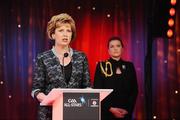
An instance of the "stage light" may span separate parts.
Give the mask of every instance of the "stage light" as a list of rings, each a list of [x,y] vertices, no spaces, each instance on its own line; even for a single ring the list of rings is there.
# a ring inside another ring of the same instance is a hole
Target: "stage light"
[[[12,95],[9,95],[8,98],[11,99],[12,97]]]
[[[169,14],[172,16],[174,16],[176,11],[174,10],[176,9],[172,8],[169,10]]]
[[[171,0],[171,5],[176,5],[176,0]]]
[[[21,26],[22,25],[18,24],[18,28],[21,28]]]
[[[173,30],[169,29],[167,32],[167,35],[170,39],[173,35]]]
[[[0,83],[2,86],[4,82],[2,81]]]
[[[81,8],[81,6],[78,6],[77,9],[80,10]]]
[[[178,90],[175,90],[175,94],[178,94]]]
[[[171,27],[174,26],[174,19],[170,18],[168,21],[168,25]]]
[[[167,33],[166,33],[168,38],[171,38],[171,40],[174,35],[175,28],[174,30],[175,23],[175,19],[176,9],[175,10],[176,5],[175,7],[177,1],[175,0],[171,0],[169,3],[170,6],[169,11],[169,15],[170,15],[168,19],[168,24]]]
[[[112,16],[109,14],[107,14],[107,17],[110,18]]]
[[[180,53],[180,49],[176,49],[178,50],[176,51]]]
[[[165,65],[168,61],[166,60],[164,60]]]
[[[93,7],[92,6],[92,10],[95,10],[97,8]]]

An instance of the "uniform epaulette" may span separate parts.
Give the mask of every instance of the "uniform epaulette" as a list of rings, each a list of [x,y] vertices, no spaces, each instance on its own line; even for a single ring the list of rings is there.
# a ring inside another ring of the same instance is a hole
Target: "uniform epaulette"
[[[106,77],[111,77],[113,74],[112,66],[111,62],[110,62],[107,60],[105,61],[100,62],[100,65],[101,71],[105,76]],[[110,72],[108,75],[108,67],[109,65]],[[104,64],[104,68],[103,65],[102,64]]]

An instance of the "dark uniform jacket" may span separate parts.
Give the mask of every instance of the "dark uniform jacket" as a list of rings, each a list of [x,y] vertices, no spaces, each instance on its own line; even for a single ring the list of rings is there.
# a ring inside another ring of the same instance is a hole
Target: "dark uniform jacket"
[[[132,118],[132,114],[135,104],[138,92],[138,88],[136,74],[135,69],[133,63],[121,60],[117,61],[111,58],[104,62],[99,62],[96,67],[96,70],[94,80],[94,88],[107,89],[113,89],[113,92],[101,102],[102,107],[101,111],[102,115],[101,116],[102,120],[116,120],[114,116],[109,112],[109,108],[112,107],[116,107],[123,108],[127,110],[129,114],[125,116],[124,120],[125,119],[128,120]],[[105,75],[102,70],[102,68],[103,68],[105,72],[105,68],[107,67],[107,71],[108,75],[109,75],[113,72],[112,76],[106,76]],[[106,65],[106,62],[108,61],[111,63],[112,67],[112,71],[109,64]],[[116,70],[119,69],[121,73],[120,74],[116,74]],[[99,65],[101,64],[102,66]]]
[[[70,79],[68,83],[64,80],[64,78],[62,70],[60,63],[58,59],[55,55],[52,50],[50,50],[39,54],[38,54],[35,65],[34,72],[33,82],[32,89],[32,93],[37,90],[39,90],[47,95],[53,88],[83,88],[90,87],[90,79],[88,63],[87,58],[84,53],[80,52],[81,51],[72,50],[72,58],[71,62],[72,66],[72,70]],[[41,107],[40,105],[38,115],[39,115],[39,119],[44,120],[50,120],[52,112],[50,107]]]

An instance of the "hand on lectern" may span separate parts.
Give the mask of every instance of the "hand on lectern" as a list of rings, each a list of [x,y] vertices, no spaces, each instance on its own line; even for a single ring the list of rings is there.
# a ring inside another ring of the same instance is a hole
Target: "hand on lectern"
[[[87,87],[86,89],[93,89],[91,87]]]
[[[37,94],[36,98],[37,98],[39,102],[41,102],[45,99],[46,95],[43,93],[41,92]]]
[[[124,118],[127,113],[128,113],[125,109],[112,107],[108,110],[117,118]]]

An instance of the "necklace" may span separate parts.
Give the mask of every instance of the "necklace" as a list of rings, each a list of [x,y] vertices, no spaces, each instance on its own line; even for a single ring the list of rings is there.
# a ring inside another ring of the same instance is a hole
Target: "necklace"
[[[58,53],[55,49],[55,47],[53,47],[52,50],[55,55],[59,58],[62,59],[64,57],[64,53],[68,53],[68,57],[70,57],[71,59],[73,52],[73,51],[70,47],[69,50],[63,53]]]

